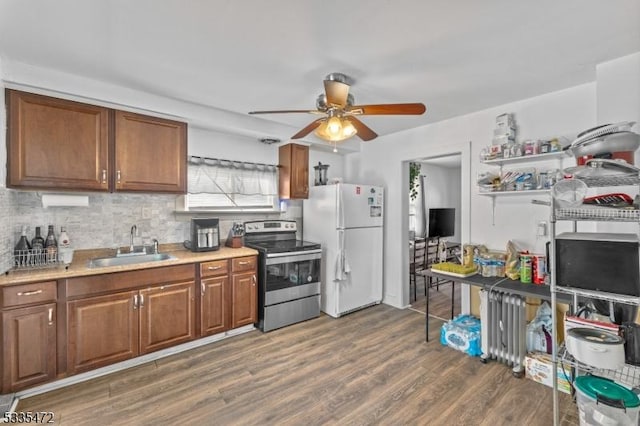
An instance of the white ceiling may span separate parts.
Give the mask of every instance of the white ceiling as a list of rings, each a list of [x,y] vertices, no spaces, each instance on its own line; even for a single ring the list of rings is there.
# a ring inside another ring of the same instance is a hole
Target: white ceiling
[[[640,0],[541,0],[533,1],[485,0],[365,0],[214,0],[58,0],[54,1],[2,0],[0,7],[0,54],[4,59],[62,71],[158,95],[230,111],[246,118],[246,127],[259,132],[261,125],[274,127],[267,119],[286,125],[283,135],[264,134],[286,138],[316,117],[308,114],[289,114],[249,117],[246,112],[258,109],[313,109],[325,74],[342,72],[355,79],[351,89],[357,104],[419,102],[427,104],[426,115],[415,117],[393,116],[362,117],[364,122],[382,135],[595,80],[595,65],[640,50]]]

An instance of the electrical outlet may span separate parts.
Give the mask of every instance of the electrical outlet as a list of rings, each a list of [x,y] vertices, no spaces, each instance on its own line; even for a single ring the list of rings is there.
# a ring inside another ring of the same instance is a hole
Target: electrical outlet
[[[537,231],[537,236],[543,237],[547,236],[547,222],[545,221],[540,221],[538,222]]]
[[[151,208],[148,206],[143,206],[142,209],[142,219],[151,219]]]

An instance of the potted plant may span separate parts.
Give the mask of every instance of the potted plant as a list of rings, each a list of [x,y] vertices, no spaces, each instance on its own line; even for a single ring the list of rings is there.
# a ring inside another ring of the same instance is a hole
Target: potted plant
[[[421,165],[419,163],[415,163],[411,162],[409,172],[409,194],[412,201],[418,196],[418,190],[419,184],[418,177],[421,169]]]

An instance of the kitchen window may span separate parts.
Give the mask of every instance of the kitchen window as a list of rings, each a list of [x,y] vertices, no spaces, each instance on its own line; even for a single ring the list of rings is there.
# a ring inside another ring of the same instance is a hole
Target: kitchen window
[[[191,156],[188,162],[188,186],[187,193],[184,198],[184,209],[190,211],[252,211],[269,212],[278,211],[278,189],[277,166],[273,165],[252,163]]]

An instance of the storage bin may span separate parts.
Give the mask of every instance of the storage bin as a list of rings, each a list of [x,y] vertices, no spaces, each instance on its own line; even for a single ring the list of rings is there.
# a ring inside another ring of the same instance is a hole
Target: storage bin
[[[637,395],[630,390],[608,379],[588,375],[577,377],[573,384],[576,390],[580,425],[638,425],[638,416],[640,409],[640,400]]]

